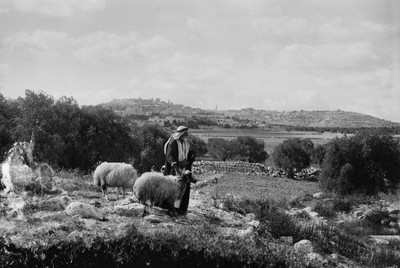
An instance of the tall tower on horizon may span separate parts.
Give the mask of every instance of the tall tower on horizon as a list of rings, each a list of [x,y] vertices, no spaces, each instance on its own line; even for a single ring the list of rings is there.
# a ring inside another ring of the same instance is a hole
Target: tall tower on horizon
[[[219,110],[218,109],[218,106],[216,104],[215,111]]]

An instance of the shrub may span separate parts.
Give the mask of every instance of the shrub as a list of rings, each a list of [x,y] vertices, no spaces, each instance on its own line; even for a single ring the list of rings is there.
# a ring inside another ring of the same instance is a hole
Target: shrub
[[[292,236],[297,231],[298,227],[292,218],[288,215],[283,212],[280,208],[281,204],[279,204],[275,201],[269,199],[261,200],[256,200],[242,199],[229,197],[224,200],[224,207],[228,210],[237,212],[242,214],[253,213],[255,214],[257,218],[264,226],[259,234],[263,236],[269,237],[271,234],[274,238],[278,238],[282,236]],[[270,234],[266,233],[267,230]]]
[[[349,198],[335,198],[333,201],[333,209],[336,211],[348,213],[350,212],[353,206],[353,201]]]
[[[299,170],[309,166],[310,164],[311,147],[314,147],[311,141],[307,141],[297,138],[286,140],[282,143],[275,147],[274,151],[272,155],[275,163],[278,167],[285,169],[289,178],[293,178],[295,169]]]
[[[325,202],[319,201],[314,206],[313,210],[319,214],[317,215],[328,218],[332,218],[336,216],[336,212],[334,209],[333,204],[330,204]]]
[[[325,158],[322,165],[321,186],[327,190],[335,192],[341,195],[346,195],[354,193],[365,193],[369,195],[375,195],[380,191],[386,191],[396,188],[400,181],[400,148],[399,143],[388,134],[371,132],[361,132],[351,137],[336,138],[328,144]]]

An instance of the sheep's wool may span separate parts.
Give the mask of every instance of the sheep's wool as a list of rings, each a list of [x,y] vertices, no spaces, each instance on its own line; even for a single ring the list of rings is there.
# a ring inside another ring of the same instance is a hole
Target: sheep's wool
[[[95,171],[93,176],[95,185],[104,185],[111,187],[120,187],[129,188],[133,187],[135,181],[137,177],[137,171],[130,164],[113,162],[107,163],[109,162],[104,162],[98,166]]]
[[[163,174],[156,172],[146,172],[139,177],[136,181],[134,187],[134,193],[137,198],[142,202],[140,203],[145,203],[149,201],[151,205],[155,205],[159,206],[162,204],[168,205],[168,207],[173,208],[176,201],[181,199],[187,184],[187,181],[180,177],[174,176],[164,176]]]

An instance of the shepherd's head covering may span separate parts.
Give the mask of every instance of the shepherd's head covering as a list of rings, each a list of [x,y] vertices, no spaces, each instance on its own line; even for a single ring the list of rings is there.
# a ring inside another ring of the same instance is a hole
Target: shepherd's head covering
[[[179,126],[176,131],[178,132],[182,132],[188,130],[188,127],[184,126]]]
[[[185,131],[189,130],[188,129],[188,127],[183,126],[179,126],[176,131],[177,132],[173,133],[165,144],[164,147],[164,154],[166,154],[167,147],[169,143],[170,142],[174,139],[176,140],[180,139],[180,137],[184,135]]]

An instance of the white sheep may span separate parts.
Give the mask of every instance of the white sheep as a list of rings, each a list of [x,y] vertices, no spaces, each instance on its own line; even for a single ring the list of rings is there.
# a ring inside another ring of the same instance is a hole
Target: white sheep
[[[192,175],[191,171],[185,171],[181,176],[171,176],[173,175],[166,176],[158,172],[147,172],[142,174],[136,181],[133,188],[134,194],[139,201],[146,206],[148,202],[150,203],[150,209],[155,205],[167,209],[172,216],[176,216],[177,210],[180,206],[180,202],[188,184],[191,182],[195,183],[196,179]],[[145,208],[143,215],[146,215],[146,207]]]
[[[114,162],[103,162],[96,168],[93,175],[94,185],[101,186],[103,195],[108,200],[107,187],[118,187],[117,195],[117,199],[119,199],[119,191],[122,187],[123,197],[125,199],[125,188],[132,188],[137,178],[137,171],[132,165],[124,163]]]

